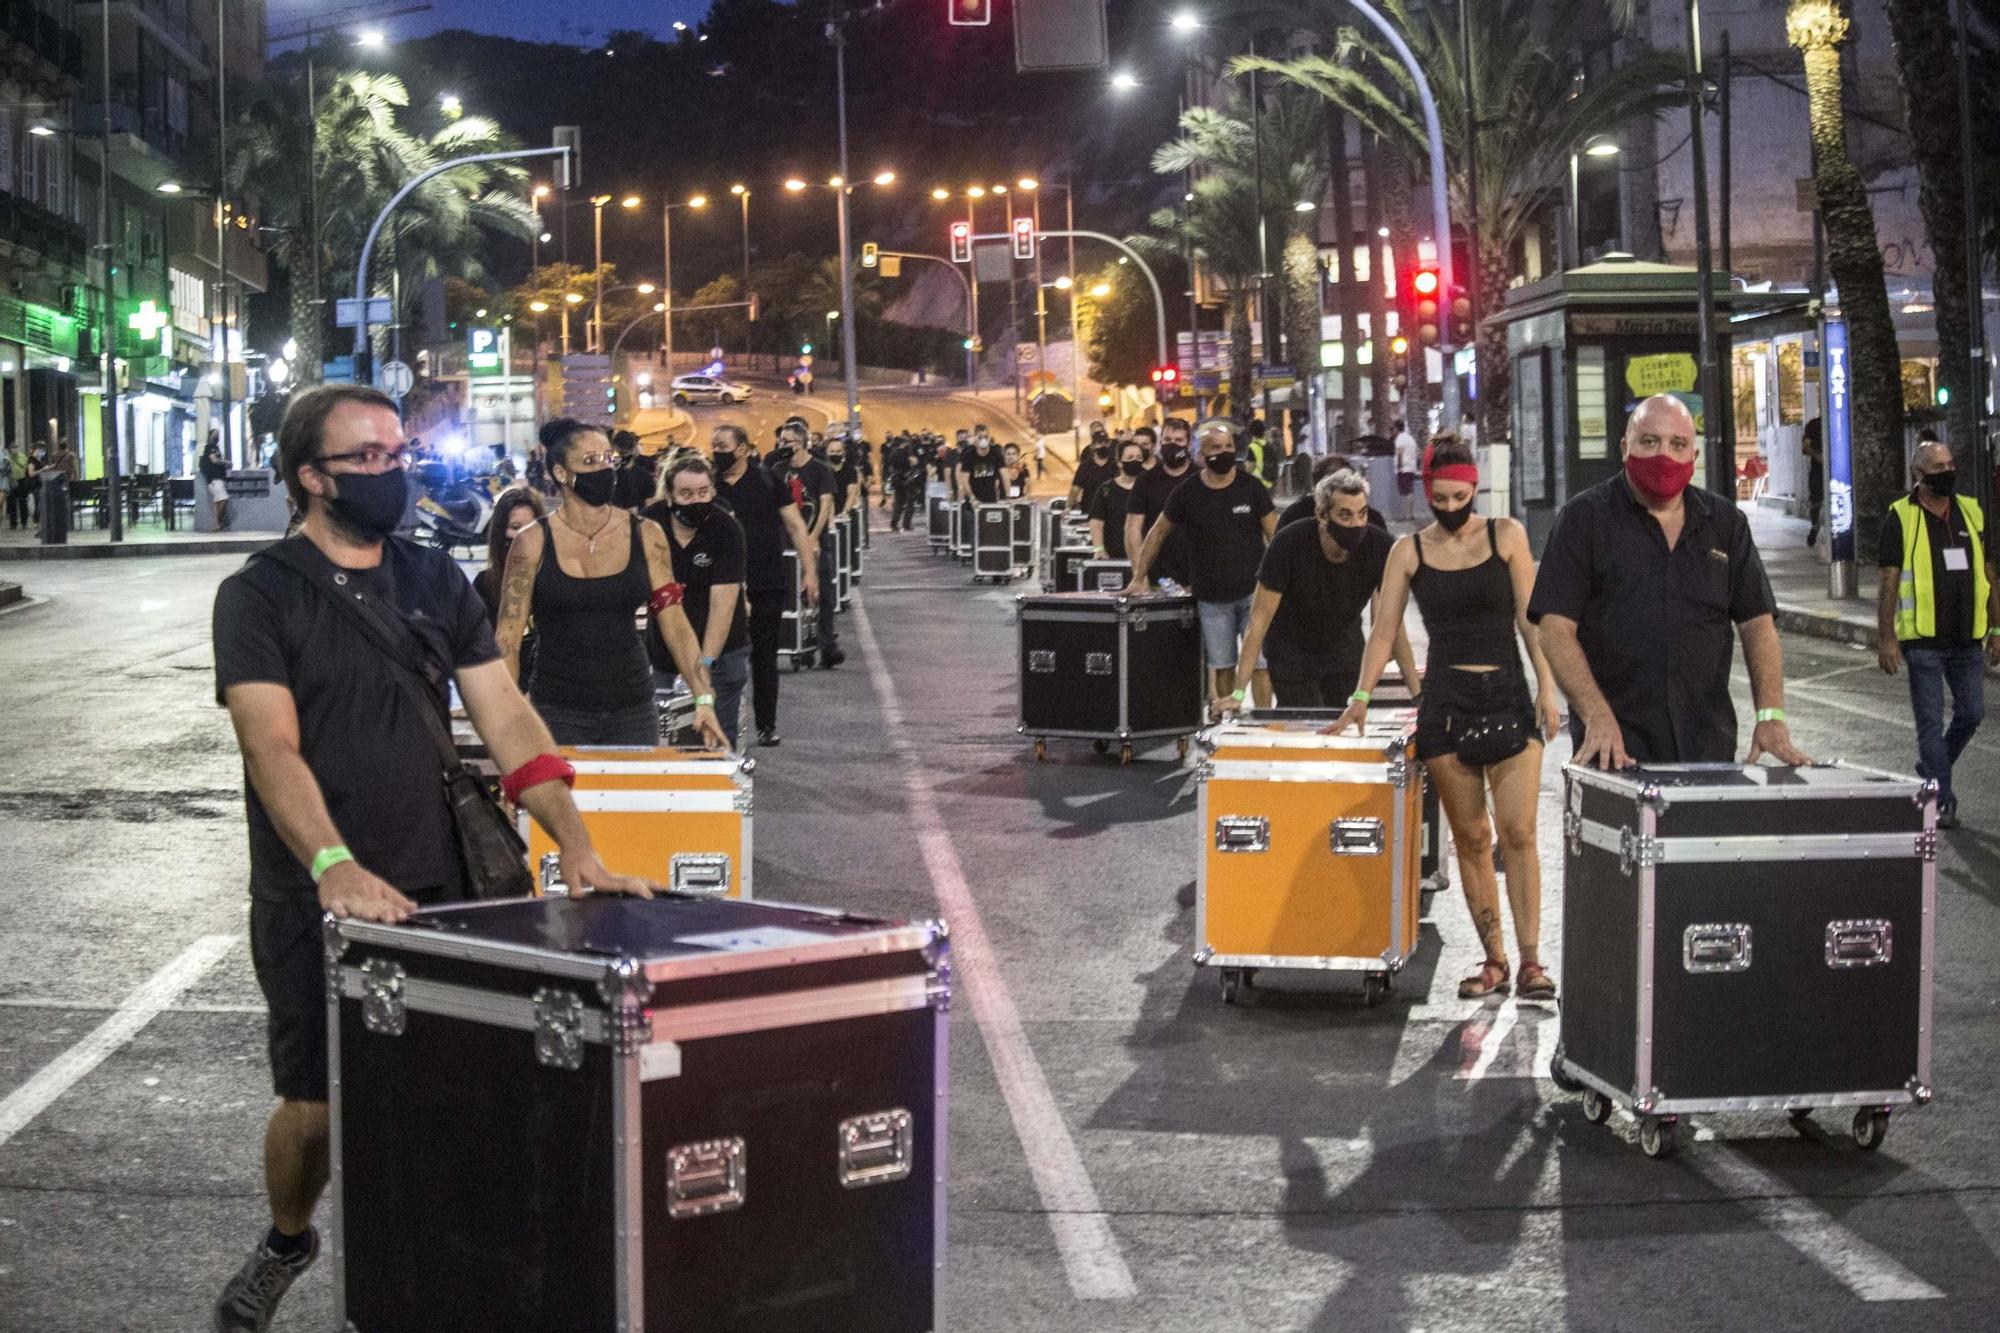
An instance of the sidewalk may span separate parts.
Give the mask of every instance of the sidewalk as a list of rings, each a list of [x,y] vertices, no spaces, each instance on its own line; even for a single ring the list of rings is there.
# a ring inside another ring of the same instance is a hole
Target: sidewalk
[[[1748,504],[1744,508],[1778,605],[1776,620],[1781,630],[1872,648],[1877,647],[1875,596],[1879,578],[1877,566],[1857,566],[1854,598],[1835,601],[1828,593],[1829,569],[1819,549],[1805,546],[1806,520]]]
[[[91,527],[72,528],[67,545],[47,546],[40,543],[34,530],[0,531],[0,562],[142,557],[168,555],[250,554],[282,538],[282,532],[246,531],[214,532],[168,531],[158,521],[127,525],[123,542],[113,545],[108,530]]]

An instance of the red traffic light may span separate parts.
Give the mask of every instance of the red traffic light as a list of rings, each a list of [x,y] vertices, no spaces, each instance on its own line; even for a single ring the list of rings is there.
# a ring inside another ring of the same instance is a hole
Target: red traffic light
[[[1421,296],[1435,296],[1439,290],[1440,282],[1438,271],[1431,268],[1420,268],[1414,274],[1412,280],[1413,289]]]
[[[950,224],[950,238],[951,260],[955,263],[970,263],[972,258],[972,230],[970,222],[958,221]]]
[[[947,0],[949,24],[956,26],[989,26],[992,21],[992,0]]]
[[[1017,260],[1030,261],[1034,259],[1036,238],[1034,219],[1030,216],[1021,216],[1014,219],[1012,233],[1012,255]]]
[[[1175,385],[1179,378],[1178,366],[1166,365],[1153,367],[1150,373],[1152,381],[1155,385],[1166,387]]]

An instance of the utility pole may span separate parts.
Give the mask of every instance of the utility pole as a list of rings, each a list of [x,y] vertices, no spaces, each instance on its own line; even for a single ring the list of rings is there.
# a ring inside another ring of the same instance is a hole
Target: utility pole
[[[101,416],[110,525],[110,542],[124,541],[119,392],[117,372],[117,326],[115,300],[115,250],[110,231],[111,50],[110,39],[110,4],[101,2],[102,121],[98,147],[100,155],[100,189],[98,222],[100,267],[103,284],[103,308],[101,372]],[[164,509],[171,516],[170,498]]]
[[[1703,412],[1703,436],[1707,489],[1733,501],[1733,462],[1718,445],[1726,434],[1717,427],[1726,409],[1715,364],[1713,274],[1704,122],[1705,82],[1701,44],[1699,0],[1686,0],[1689,128],[1697,262],[1698,370]]]
[[[1479,389],[1478,359],[1483,340],[1480,333],[1481,309],[1480,291],[1482,270],[1479,236],[1480,222],[1478,199],[1478,137],[1481,126],[1474,51],[1471,35],[1470,13],[1472,0],[1458,0],[1459,35],[1468,96],[1465,111],[1466,162],[1468,203],[1466,228],[1468,273],[1464,286],[1468,301],[1470,327],[1472,334],[1475,394]],[[1446,291],[1440,304],[1441,322],[1448,328],[1455,293]],[[1455,358],[1447,358],[1443,368],[1444,378],[1456,381]],[[1450,246],[1448,223],[1440,232],[1440,245]],[[1577,206],[1573,191],[1572,207]]]
[[[212,343],[219,369],[222,445],[224,460],[235,460],[231,419],[232,377],[228,354],[229,308],[226,233],[228,218],[227,104],[226,95],[226,0],[217,0],[216,81],[217,144],[216,239],[217,284],[215,304],[217,315],[212,328]]]
[[[852,187],[849,164],[845,63],[845,27],[847,17],[841,0],[834,0],[828,30],[835,52],[839,169],[840,183],[836,191],[838,203],[839,265],[841,288],[841,337],[847,411],[847,429],[850,439],[858,438],[860,428],[851,246],[848,205]]]
[[[1993,378],[1988,368],[1983,286],[1983,256],[1980,241],[1979,195],[1972,178],[1977,160],[1972,119],[1967,18],[1968,0],[1959,0],[1955,8],[1956,59],[1959,100],[1961,156],[1964,185],[1966,267],[1968,287],[1970,373],[1968,387],[1972,440],[1952,443],[1972,463],[1974,495],[1990,513],[1993,503],[1993,449],[1985,431],[1985,402]]]

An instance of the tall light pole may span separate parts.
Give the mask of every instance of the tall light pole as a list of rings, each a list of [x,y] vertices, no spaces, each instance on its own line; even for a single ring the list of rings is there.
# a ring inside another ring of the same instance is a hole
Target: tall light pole
[[[228,180],[226,70],[226,0],[216,0],[217,33],[215,58],[217,134],[216,258],[217,280],[215,291],[216,318],[212,326],[212,340],[220,373],[222,450],[225,460],[233,460],[231,409],[232,378],[228,358],[229,299],[226,243]]]
[[[1733,498],[1734,460],[1714,445],[1727,434],[1717,427],[1731,407],[1720,390],[1720,377],[1715,363],[1713,275],[1704,119],[1706,83],[1703,62],[1699,0],[1686,0],[1688,104],[1698,292],[1697,303],[1699,326],[1697,334],[1699,388],[1703,405],[1703,440],[1708,490]]]
[[[740,183],[730,186],[730,192],[739,198],[740,204],[742,251],[742,296],[747,302],[750,292],[750,248],[749,207],[752,190]],[[750,321],[746,316],[743,340],[745,365],[747,369],[752,352]]]
[[[836,193],[838,201],[839,267],[841,290],[841,327],[843,366],[847,406],[847,430],[850,441],[859,437],[858,388],[852,266],[848,208],[850,174],[845,70],[846,14],[842,0],[833,0],[833,11],[828,27],[835,54],[839,175]]]
[[[114,251],[110,228],[110,151],[112,105],[110,4],[100,2],[102,85],[102,120],[98,146],[100,157],[100,191],[98,215],[98,233],[104,304],[101,382],[103,387],[100,397],[111,542],[124,540],[120,445],[120,412],[118,396],[114,264]],[[170,521],[172,507],[171,498],[164,507]]]
[[[847,407],[847,428],[851,434],[859,434],[858,391],[858,370],[856,362],[852,283],[849,202],[855,186],[843,173],[832,178],[825,184],[835,195],[843,306],[839,313]],[[897,177],[893,171],[883,170],[873,175],[871,184],[884,188],[894,183]],[[811,188],[808,182],[793,176],[783,183],[789,193],[798,194]]]
[[[967,347],[966,374],[967,389],[977,390],[978,351],[971,344],[978,342],[980,327],[978,297],[978,278],[976,260],[966,265],[970,271],[967,283],[969,308],[968,319],[970,333]],[[976,202],[987,194],[985,186],[973,185],[962,191],[966,202],[966,222],[969,236],[977,236]],[[932,198],[941,203],[951,201],[954,192],[942,187],[932,189]],[[969,242],[972,248],[969,252],[976,255],[976,242]]]

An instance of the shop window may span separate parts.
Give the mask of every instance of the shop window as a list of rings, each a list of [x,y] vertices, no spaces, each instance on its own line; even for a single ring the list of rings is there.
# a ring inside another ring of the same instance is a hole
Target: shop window
[[[1580,460],[1602,459],[1608,456],[1610,402],[1607,397],[1606,354],[1603,345],[1584,344],[1577,348],[1575,375],[1578,429],[1577,455]]]
[[[1805,377],[1803,361],[1803,341],[1798,339],[1786,339],[1778,343],[1777,354],[1778,371],[1777,382],[1779,413],[1779,425],[1802,425],[1804,420]]]

